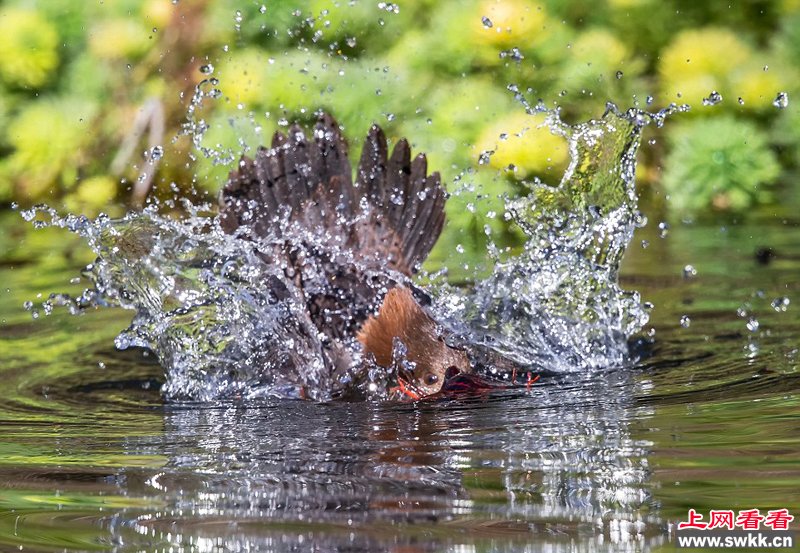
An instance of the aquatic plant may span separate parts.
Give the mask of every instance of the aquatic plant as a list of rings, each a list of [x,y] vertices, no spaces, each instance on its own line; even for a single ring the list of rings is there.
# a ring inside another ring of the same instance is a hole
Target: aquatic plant
[[[170,23],[175,14],[174,3],[170,0],[143,0],[140,12],[144,23],[150,28],[162,29]]]
[[[9,145],[13,148],[11,155],[2,161],[2,170],[12,182],[17,197],[26,201],[38,200],[64,188],[70,188],[76,184],[78,175],[77,171],[83,159],[85,146],[90,142],[93,135],[91,120],[96,112],[96,106],[84,99],[52,97],[26,106],[9,124],[7,135]]]
[[[500,49],[540,44],[547,41],[549,30],[549,20],[546,11],[543,6],[529,0],[510,0],[502,2],[491,0],[485,0],[478,4],[477,9],[473,11],[469,29],[475,38],[475,44],[491,45]]]
[[[751,122],[729,116],[723,116],[696,120],[679,124],[669,136],[671,149],[665,162],[662,184],[669,195],[668,207],[679,213],[692,214],[712,207],[723,210],[740,210],[768,201],[771,197],[768,186],[774,183],[780,173],[780,167],[775,154],[770,148],[766,135]]]
[[[35,11],[10,7],[0,8],[0,34],[3,38],[3,45],[0,49],[0,80],[12,87],[35,89],[40,88],[48,83],[59,63],[58,44],[59,37],[55,26]]]
[[[281,63],[275,70],[270,69],[268,78],[268,65],[275,62],[265,52],[254,49],[244,49],[221,59],[216,73],[221,80],[220,89],[234,104],[245,104],[250,110],[264,105],[276,106],[291,102],[289,110],[297,106],[292,100],[302,102],[301,94],[303,87],[298,81],[304,77],[301,71],[305,65],[295,66],[295,62]]]
[[[76,184],[74,192],[65,198],[65,204],[66,208],[73,212],[83,213],[87,215],[96,215],[112,206],[120,187],[116,181],[109,177],[104,175],[100,175],[84,179]]]
[[[489,165],[496,170],[508,171],[514,178],[521,179],[536,176],[544,178],[562,175],[568,156],[567,143],[563,136],[555,135],[547,122],[546,114],[527,115],[514,114],[496,123],[486,130],[478,142],[479,158],[488,160]]]
[[[731,84],[731,78],[737,70],[753,61],[754,51],[746,42],[731,30],[719,28],[705,28],[684,31],[678,34],[662,52],[658,67],[662,92],[670,102],[678,98],[682,101],[697,105],[713,91],[719,91],[724,96],[737,94]]]
[[[15,150],[3,129],[29,107],[52,97],[79,97],[98,107],[98,132],[64,162],[71,175],[121,172],[98,158],[118,149],[143,105],[157,98],[164,105],[165,141],[180,134],[191,87],[202,78],[218,78],[219,99],[206,103],[201,119],[217,122],[252,114],[263,129],[278,127],[281,120],[310,120],[319,108],[336,112],[347,134],[374,121],[383,124],[391,138],[403,132],[416,137],[448,181],[469,170],[482,150],[493,147],[499,126],[513,108],[513,96],[503,89],[509,83],[549,104],[559,101],[564,119],[576,122],[600,111],[608,99],[627,106],[635,94],[639,105],[665,105],[678,96],[695,107],[690,118],[712,111],[701,102],[716,90],[724,99],[712,109],[739,114],[773,136],[784,151],[800,147],[800,128],[784,122],[789,112],[779,113],[771,103],[778,92],[796,93],[798,74],[793,63],[800,53],[795,10],[787,4],[761,6],[757,18],[751,5],[734,11],[706,3],[681,7],[679,14],[669,2],[619,0],[590,7],[577,1],[490,0],[486,1],[377,3],[282,0],[233,4],[220,1],[127,0],[99,5],[87,2],[6,0],[0,20],[7,47],[0,54],[0,143],[4,178],[2,196],[8,200],[29,198],[24,186],[11,186],[18,176],[7,161]],[[160,163],[153,190],[175,185],[188,189],[194,172],[218,177],[200,182],[211,194],[226,168],[177,156]],[[659,166],[667,148],[651,149],[647,165]],[[50,171],[50,186],[63,191],[60,171]],[[491,182],[481,185],[502,193],[507,184]],[[201,64],[214,68],[210,75],[196,71]],[[234,144],[233,137],[217,137],[213,141]],[[795,158],[790,155],[780,159],[788,168]],[[132,167],[124,176],[136,179],[137,169]],[[542,157],[537,153],[525,154],[518,159]],[[518,166],[518,177],[527,171],[524,164]]]
[[[758,62],[754,61],[742,66],[731,76],[730,83],[731,90],[737,97],[737,104],[748,110],[764,112],[774,112],[774,100],[778,93],[790,89],[795,81],[796,76],[794,68],[786,66],[780,62],[773,62],[771,56],[759,56]]]
[[[89,50],[94,57],[101,60],[110,60],[119,59],[134,60],[143,55],[152,45],[152,31],[147,29],[144,25],[130,18],[115,18],[101,20],[94,24],[89,34],[88,42]]]
[[[592,29],[579,35],[571,48],[571,54],[565,62],[564,67],[560,73],[560,83],[565,89],[578,90],[585,88],[598,91],[606,91],[618,81],[617,73],[624,74],[629,77],[635,76],[643,67],[642,62],[631,59],[628,47],[621,41],[607,30],[599,29]],[[599,82],[607,85],[599,88]]]

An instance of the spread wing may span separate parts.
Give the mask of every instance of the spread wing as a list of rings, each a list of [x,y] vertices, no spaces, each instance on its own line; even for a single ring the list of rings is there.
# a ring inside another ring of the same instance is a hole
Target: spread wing
[[[220,221],[226,232],[242,231],[253,238],[294,238],[312,235],[318,244],[349,253],[357,260],[381,268],[387,267],[408,275],[412,274],[426,258],[441,232],[444,222],[445,193],[438,173],[428,174],[425,154],[419,154],[412,160],[409,144],[405,139],[399,140],[389,158],[386,138],[379,126],[373,126],[367,136],[354,183],[347,152],[347,145],[335,120],[324,113],[319,119],[309,140],[299,126],[292,126],[286,135],[278,131],[274,136],[271,149],[260,147],[254,159],[243,158],[222,191]]]

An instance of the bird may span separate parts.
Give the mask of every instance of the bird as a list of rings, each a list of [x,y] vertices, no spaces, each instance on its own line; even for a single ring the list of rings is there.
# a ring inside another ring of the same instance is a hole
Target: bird
[[[271,147],[259,147],[252,158],[243,155],[221,192],[219,223],[224,232],[257,242],[261,258],[271,266],[280,268],[284,278],[273,278],[267,283],[280,298],[292,297],[300,307],[287,322],[293,351],[274,343],[263,356],[266,364],[291,376],[305,395],[313,387],[329,390],[334,397],[357,388],[353,382],[365,380],[370,368],[381,368],[394,375],[390,393],[415,400],[433,396],[451,388],[481,388],[487,386],[481,379],[463,378],[488,358],[452,341],[452,331],[431,313],[431,298],[412,280],[443,231],[447,195],[439,172],[430,173],[424,152],[412,157],[408,140],[399,139],[389,155],[386,135],[378,125],[372,125],[366,137],[354,179],[348,155],[348,145],[335,118],[321,111],[309,137],[297,123],[273,135]],[[490,361],[503,366],[505,360],[489,355]]]

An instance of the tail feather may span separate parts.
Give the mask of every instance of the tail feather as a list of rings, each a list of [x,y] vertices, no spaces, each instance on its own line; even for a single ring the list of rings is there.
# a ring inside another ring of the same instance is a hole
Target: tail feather
[[[439,173],[434,173],[429,177],[423,180],[422,187],[422,192],[425,196],[425,200],[420,201],[415,212],[410,213],[406,222],[409,226],[409,231],[405,233],[405,239],[402,246],[404,251],[413,258],[415,263],[421,263],[433,247],[443,228],[445,217],[444,207],[446,199],[445,193],[441,185]]]
[[[384,133],[380,127],[373,125],[370,129],[365,142],[357,171],[357,177],[356,186],[361,196],[366,198],[370,206],[375,207],[383,206],[384,202],[386,178],[387,143]]]
[[[388,199],[384,198],[387,207],[389,224],[399,232],[402,232],[403,214],[408,206],[410,189],[410,179],[411,169],[410,148],[408,142],[402,138],[395,147],[387,165],[387,188],[390,196]]]
[[[220,222],[223,229],[227,232],[233,232],[240,227],[248,228],[257,236],[265,235],[269,230],[270,224],[264,215],[273,212],[277,205],[263,195],[263,182],[256,173],[255,165],[253,161],[244,157],[239,162],[239,169],[231,174],[225,189],[225,203],[220,215]],[[260,206],[259,210],[254,208]]]
[[[281,184],[275,185],[280,182],[280,174],[278,173],[279,161],[274,154],[270,155],[270,150],[260,148],[256,156],[255,163],[256,174],[260,184],[263,199],[265,203],[262,215],[266,218],[271,216],[274,217],[280,212],[281,206],[281,198],[276,193],[276,189],[283,185]]]
[[[330,203],[331,207],[339,207],[348,217],[353,215],[354,197],[352,183],[352,170],[347,153],[347,145],[335,120],[328,114],[322,114],[314,129],[314,137],[316,148],[312,150],[312,157],[314,161],[312,172],[320,175],[320,182],[328,187],[328,197],[332,199]]]
[[[287,134],[274,133],[271,149],[259,148],[254,161],[243,157],[237,170],[232,172],[221,196],[221,223],[226,232],[235,232],[237,228],[244,227],[257,237],[283,237],[287,223],[298,223],[321,238],[333,240],[363,259],[375,260],[410,275],[426,257],[441,232],[444,221],[444,193],[438,173],[427,176],[427,160],[422,153],[412,160],[409,144],[405,139],[399,141],[389,158],[386,138],[380,127],[373,125],[366,138],[354,184],[345,141],[335,120],[329,114],[322,114],[314,128],[312,139],[307,138],[300,127],[293,125]]]

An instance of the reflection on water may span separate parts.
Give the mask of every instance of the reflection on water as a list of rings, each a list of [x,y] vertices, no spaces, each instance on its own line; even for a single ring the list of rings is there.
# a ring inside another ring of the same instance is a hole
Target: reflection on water
[[[0,268],[0,371],[5,385],[0,390],[0,550],[229,551],[637,551],[674,547],[668,541],[670,523],[685,517],[687,509],[797,508],[800,473],[797,396],[800,387],[798,281],[797,224],[728,228],[674,226],[668,240],[645,234],[651,247],[631,250],[622,282],[656,305],[651,319],[655,342],[642,348],[645,358],[636,368],[544,379],[530,390],[507,390],[485,397],[415,405],[336,403],[322,405],[289,401],[165,405],[157,391],[164,378],[159,364],[139,351],[116,352],[109,344],[128,321],[125,314],[103,309],[74,318],[61,311],[35,321],[20,306],[40,292],[63,288],[84,260],[43,253],[53,237],[25,234],[12,225],[1,239],[13,239]],[[778,254],[768,266],[757,263],[752,252],[767,244]],[[786,296],[791,300],[786,311],[773,309],[773,299]],[[686,280],[682,268],[691,262],[698,275]],[[682,314],[692,319],[689,329],[679,325]],[[753,317],[760,323],[756,332],[746,326]]]
[[[447,404],[434,404],[418,408],[387,405],[315,405],[303,403],[275,403],[255,407],[177,408],[166,411],[164,440],[151,446],[169,457],[163,471],[146,481],[159,495],[191,509],[190,516],[229,517],[234,514],[279,521],[323,522],[345,527],[376,522],[414,524],[450,521],[457,525],[490,524],[495,519],[529,522],[544,529],[561,525],[584,527],[589,534],[603,534],[611,521],[623,522],[624,531],[636,535],[644,529],[639,510],[646,502],[647,442],[636,442],[629,436],[630,390],[622,383],[593,386],[546,385],[532,394],[503,395]],[[600,405],[594,397],[610,400]],[[636,416],[646,415],[648,411],[639,409]]]
[[[415,407],[384,404],[313,404],[302,402],[279,402],[256,405],[177,406],[164,410],[164,434],[129,441],[125,447],[132,456],[150,452],[166,458],[162,468],[116,481],[119,494],[158,498],[164,506],[138,516],[121,514],[109,531],[132,530],[144,537],[192,545],[199,550],[239,550],[244,543],[284,551],[308,541],[332,549],[369,549],[388,539],[408,551],[434,551],[463,542],[507,543],[511,551],[535,536],[556,551],[572,549],[573,539],[580,538],[586,551],[611,543],[643,542],[659,533],[658,522],[648,519],[647,454],[650,443],[630,437],[629,421],[652,414],[652,408],[632,408],[633,384],[620,374],[579,384],[553,383],[528,393],[506,393],[483,398]],[[210,537],[223,535],[222,545]]]

